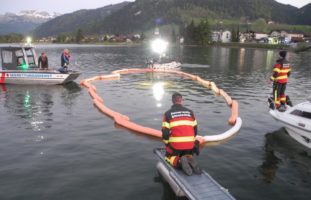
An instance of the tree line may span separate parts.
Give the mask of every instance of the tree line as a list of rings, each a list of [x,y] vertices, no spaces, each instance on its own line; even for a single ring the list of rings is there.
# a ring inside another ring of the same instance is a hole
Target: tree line
[[[74,36],[72,35],[59,34],[56,38],[56,41],[53,42],[60,43],[79,43],[77,44],[81,43],[84,38],[84,35],[82,29],[78,28]]]
[[[14,33],[9,33],[11,34],[1,35],[0,36],[0,43],[19,43],[23,42],[24,38],[25,38],[22,34]]]
[[[209,20],[202,20],[196,25],[192,19],[191,23],[184,28],[180,31],[184,38],[184,43],[190,45],[207,45],[211,43],[211,27],[208,21]]]

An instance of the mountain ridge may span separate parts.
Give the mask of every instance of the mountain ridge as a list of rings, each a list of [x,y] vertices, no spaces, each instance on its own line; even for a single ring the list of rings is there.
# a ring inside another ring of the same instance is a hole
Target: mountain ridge
[[[86,33],[90,34],[91,32],[87,31],[98,21],[103,20],[105,17],[127,5],[129,2],[125,2],[127,1],[121,3],[112,5],[108,5],[100,8],[94,9],[84,9],[76,11],[72,13],[66,14],[55,18],[45,23],[38,27],[34,31],[34,35],[39,36],[47,36],[56,35],[60,33],[64,34],[73,33],[78,29],[83,29],[85,34]]]
[[[47,12],[43,11],[31,10],[25,10],[18,13],[8,13],[0,14],[0,34],[7,34],[12,32],[26,34],[30,32],[35,28],[41,24],[42,24],[55,17],[59,16],[61,14],[55,13],[51,14]]]
[[[97,9],[89,10],[82,10],[61,16],[41,25],[34,32],[37,37],[48,36],[55,36],[59,34],[69,34],[80,28],[86,34],[126,34],[143,32],[151,29],[156,25],[175,25],[180,27],[190,23],[192,20],[207,19],[214,19],[219,21],[224,20],[239,20],[243,19],[245,23],[261,19],[268,21],[273,21],[277,23],[292,24],[311,25],[311,3],[301,8],[296,7],[279,3],[273,0],[137,0],[134,2],[127,2],[119,3],[123,6],[118,7],[102,17],[98,17]],[[117,6],[117,4],[110,6]]]

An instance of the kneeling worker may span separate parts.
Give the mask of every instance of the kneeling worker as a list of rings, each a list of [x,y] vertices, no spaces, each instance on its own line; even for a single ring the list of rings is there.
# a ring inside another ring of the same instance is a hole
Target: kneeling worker
[[[173,167],[181,168],[186,174],[190,176],[193,172],[197,174],[201,174],[201,170],[193,156],[194,152],[195,153],[199,154],[199,141],[195,140],[197,133],[197,122],[193,113],[193,111],[182,106],[182,95],[178,93],[173,93],[172,98],[173,106],[167,111],[165,113],[163,117],[162,128],[162,137],[166,147],[166,153],[165,157],[166,161],[170,163]]]

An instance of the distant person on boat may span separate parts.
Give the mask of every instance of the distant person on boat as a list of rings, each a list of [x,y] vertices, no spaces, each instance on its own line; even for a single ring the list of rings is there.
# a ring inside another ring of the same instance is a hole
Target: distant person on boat
[[[61,66],[63,67],[67,67],[69,65],[70,57],[70,53],[68,49],[64,49],[64,50],[61,56]]]
[[[194,153],[199,154],[199,141],[195,140],[197,133],[197,122],[195,117],[193,111],[187,108],[182,105],[182,95],[179,93],[173,93],[172,98],[173,106],[164,114],[162,124],[162,137],[166,147],[166,153],[165,158],[168,163],[177,168],[181,168],[186,174],[190,176],[193,172],[197,174],[201,174],[201,170],[193,156]]]
[[[286,59],[287,52],[285,51],[280,51],[279,54],[279,58],[273,68],[273,73],[270,79],[273,83],[273,98],[276,109],[280,111],[284,111],[286,110],[286,106],[285,105],[287,101],[290,102],[288,97],[285,96],[286,85],[288,81],[288,77],[290,76],[291,71],[291,67],[289,63]]]
[[[155,68],[154,67],[154,61],[155,60],[151,59],[147,61],[147,67],[151,69]]]
[[[64,49],[62,54],[61,55],[61,67],[62,67],[59,71],[63,72],[67,72],[68,71],[68,67],[70,60],[70,53],[68,49]]]
[[[48,59],[45,52],[42,52],[38,60],[38,65],[40,69],[48,69]]]

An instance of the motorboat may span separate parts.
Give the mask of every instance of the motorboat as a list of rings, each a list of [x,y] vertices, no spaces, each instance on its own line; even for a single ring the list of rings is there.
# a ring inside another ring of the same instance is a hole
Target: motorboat
[[[181,63],[180,62],[172,61],[173,62],[163,63],[155,63],[151,62],[147,63],[149,69],[150,68],[155,69],[170,70],[179,70],[181,65]]]
[[[35,50],[33,46],[27,45],[10,45],[8,46],[1,46],[0,49],[1,56],[0,77],[0,84],[29,84],[50,85],[65,84],[74,80],[81,74],[80,72],[71,70],[65,71],[60,72],[59,70],[51,69],[40,69],[38,66],[38,62]]]
[[[311,102],[307,101],[302,103],[295,105],[291,107],[291,106],[286,105],[286,110],[284,111],[280,111],[270,106],[270,110],[269,112],[275,119],[283,124],[286,130],[291,137],[303,145],[309,148],[311,148]]]
[[[179,70],[181,65],[181,63],[170,59],[171,58],[167,57],[165,53],[169,44],[168,42],[164,40],[159,37],[158,37],[151,41],[151,47],[154,53],[155,53],[158,55],[158,59],[155,58],[148,60],[147,65],[148,68],[164,70]],[[159,34],[158,32],[157,35]]]

